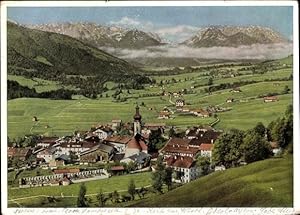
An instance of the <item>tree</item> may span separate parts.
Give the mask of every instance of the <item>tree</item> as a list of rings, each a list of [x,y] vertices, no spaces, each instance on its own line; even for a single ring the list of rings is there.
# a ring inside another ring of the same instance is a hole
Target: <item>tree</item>
[[[209,173],[210,165],[210,161],[208,157],[198,156],[196,159],[196,166],[201,168],[202,175],[207,175]]]
[[[212,159],[215,164],[221,164],[225,166],[227,168],[236,166],[239,162],[239,161],[242,156],[242,152],[240,148],[241,145],[243,141],[244,136],[244,132],[240,130],[234,129],[231,130],[221,135],[219,139],[215,142],[213,150]]]
[[[172,126],[169,131],[169,136],[170,138],[175,136],[176,134],[174,127]]]
[[[286,84],[282,92],[282,94],[288,94],[290,90],[288,86]]]
[[[172,183],[172,172],[173,174],[172,168],[169,167],[165,169],[165,173],[163,179],[164,183],[167,185],[168,191],[170,190]]]
[[[208,84],[207,85],[209,86],[213,84],[213,78],[211,76],[208,81]]]
[[[243,143],[241,147],[242,151],[243,151],[244,157],[245,162],[249,163],[265,159],[269,157],[272,154],[270,146],[264,137],[261,136],[261,134],[255,131],[249,130],[251,131],[248,131],[243,140]]]
[[[128,186],[128,192],[131,197],[132,197],[133,201],[135,197],[134,196],[136,192],[135,188],[136,188],[135,184],[133,179],[131,179]]]
[[[258,122],[254,128],[255,129],[253,129],[255,133],[259,134],[260,136],[264,137],[266,133],[266,129],[264,125],[260,122]]]
[[[87,204],[86,196],[85,198],[86,192],[86,187],[84,183],[82,183],[80,187],[79,193],[77,201],[77,206],[80,207],[85,207],[89,206]]]
[[[96,197],[99,202],[99,206],[102,207],[104,206],[106,201],[107,201],[107,199],[104,194],[102,190],[102,188],[99,193]]]
[[[112,194],[112,198],[115,204],[116,203],[117,203],[119,199],[120,196],[118,192],[115,190]]]
[[[160,155],[157,159],[157,163],[155,172],[153,172],[152,177],[152,185],[155,190],[161,193],[162,193],[162,189],[164,176],[165,172],[165,165],[163,163],[163,157],[161,156]]]
[[[159,149],[163,146],[164,140],[162,136],[160,135],[162,134],[160,129],[156,129],[158,130],[151,131],[150,135],[149,136],[149,141],[148,145],[149,151],[155,151]]]

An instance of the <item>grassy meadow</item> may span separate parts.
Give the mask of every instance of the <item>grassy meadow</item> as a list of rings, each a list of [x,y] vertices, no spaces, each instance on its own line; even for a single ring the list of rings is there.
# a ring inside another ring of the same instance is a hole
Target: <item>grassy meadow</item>
[[[146,85],[145,89],[139,90],[124,90],[120,95],[121,98],[125,98],[126,102],[117,102],[111,97],[115,91],[116,83],[107,81],[106,86],[109,90],[96,100],[91,100],[79,95],[74,96],[72,100],[56,100],[32,98],[21,98],[8,101],[8,137],[13,138],[23,136],[27,134],[62,135],[69,134],[77,130],[87,130],[92,126],[99,123],[109,123],[113,119],[121,119],[125,122],[131,122],[136,102],[140,104],[145,103],[141,108],[141,112],[144,122],[164,122],[168,125],[176,126],[184,128],[188,126],[192,126],[202,124],[208,124],[214,121],[214,118],[202,118],[175,113],[171,119],[161,120],[157,119],[158,114],[163,107],[168,107],[175,111],[175,107],[171,102],[175,102],[176,98],[172,97],[170,103],[170,97],[160,95],[163,89],[168,92],[177,92],[186,89],[192,91],[184,96],[188,109],[199,108],[205,108],[212,105],[216,106],[233,108],[227,112],[218,113],[220,121],[217,125],[218,128],[223,129],[238,127],[242,129],[247,129],[252,127],[259,121],[267,124],[279,115],[282,115],[287,105],[292,103],[292,91],[288,94],[279,96],[279,102],[265,103],[258,97],[271,93],[281,93],[286,86],[292,90],[292,81],[271,81],[265,82],[266,79],[275,79],[288,78],[292,73],[292,68],[285,68],[283,69],[278,69],[261,74],[250,74],[251,71],[241,71],[239,76],[233,77],[228,77],[216,76],[213,80],[213,85],[243,81],[258,81],[258,83],[245,85],[240,87],[243,92],[237,93],[230,92],[230,89],[220,90],[209,94],[204,92],[209,79],[208,72],[205,71],[163,76],[152,76],[158,83],[163,82],[163,86],[153,85]],[[35,78],[30,79],[19,76],[8,75],[8,79],[17,81],[21,84],[33,88],[40,92],[44,91],[57,89],[61,87],[60,83]],[[236,65],[221,68],[226,70],[235,71],[243,67]],[[282,64],[291,64],[291,57],[277,61]],[[234,98],[236,102],[230,103],[226,103],[226,98]],[[37,116],[40,122],[32,122],[32,116]],[[193,86],[199,86],[201,87],[190,88]]]
[[[274,158],[252,163],[246,166],[229,169],[225,171],[215,172],[182,186],[162,195],[139,201],[130,205],[133,207],[191,207],[195,206],[200,207],[293,207],[293,165],[292,156],[288,155],[287,157],[281,158]]]

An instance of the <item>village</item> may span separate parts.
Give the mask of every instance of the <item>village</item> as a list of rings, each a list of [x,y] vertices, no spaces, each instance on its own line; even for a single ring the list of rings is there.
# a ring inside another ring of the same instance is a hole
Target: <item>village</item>
[[[61,185],[65,186],[70,184],[113,177],[117,175],[130,174],[149,171],[155,171],[155,166],[158,156],[161,156],[166,166],[172,168],[172,181],[176,183],[188,183],[203,175],[203,167],[196,165],[196,160],[200,157],[207,159],[211,162],[214,144],[223,131],[217,130],[208,125],[189,128],[179,137],[173,136],[176,128],[168,126],[164,123],[153,123],[143,122],[139,107],[137,104],[132,123],[124,123],[119,119],[113,119],[109,124],[93,126],[89,131],[75,131],[73,135],[60,137],[52,137],[40,136],[36,142],[35,147],[8,147],[8,159],[12,161],[15,160],[23,161],[25,165],[18,168],[25,169],[32,169],[37,167],[52,170],[53,175],[40,175],[22,178],[19,179],[19,187],[24,188],[42,186],[57,186]],[[176,99],[176,111],[182,112],[185,108],[184,98]],[[218,166],[211,166],[205,171],[212,172],[226,169],[224,165]],[[206,117],[210,117],[210,113],[205,110],[198,110],[196,116]],[[168,108],[164,108],[160,113],[159,117],[168,116],[172,113]],[[271,143],[274,155],[280,151],[277,144]],[[94,167],[87,170],[79,167],[86,165]],[[8,171],[16,171],[18,170],[10,166]],[[155,146],[153,142],[160,142],[160,146]]]

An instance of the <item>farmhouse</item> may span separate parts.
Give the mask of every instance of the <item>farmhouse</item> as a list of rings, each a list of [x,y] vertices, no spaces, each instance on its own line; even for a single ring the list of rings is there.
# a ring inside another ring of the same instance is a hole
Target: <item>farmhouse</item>
[[[112,145],[115,149],[116,149],[117,153],[124,153],[126,148],[127,143],[131,140],[131,137],[129,136],[109,136],[111,137],[107,137],[104,141],[104,143]]]
[[[151,158],[151,155],[148,154],[143,152],[139,152],[139,153],[132,155],[121,160],[120,162],[129,164],[127,163],[134,162],[136,165],[137,163],[137,168],[140,169],[144,168],[144,167],[148,166]]]
[[[71,153],[69,152],[74,152],[75,154],[79,154],[84,151],[88,150],[93,147],[99,144],[97,143],[96,143],[85,141],[75,141],[77,142],[69,141],[71,142],[67,142],[61,143],[59,147],[58,148],[61,154],[69,155]]]
[[[111,146],[103,144],[99,144],[90,149],[80,153],[80,162],[83,163],[94,163],[99,161],[103,162],[104,161],[109,161],[112,159],[114,151],[114,148]]]
[[[7,154],[9,158],[16,158],[20,160],[24,161],[29,158],[29,157],[32,153],[32,152],[31,148],[22,148],[8,147]]]
[[[191,147],[189,144],[190,140],[189,139],[175,138],[170,138],[168,142],[165,145],[160,151],[160,155],[161,153],[164,157],[164,158],[172,156],[183,156],[194,157],[199,151],[199,149],[195,147]]]
[[[112,135],[113,134],[113,130],[110,127],[106,126],[102,126],[98,127],[93,130],[89,133],[88,132],[88,136],[96,135],[100,140],[103,140],[107,138],[107,137]]]
[[[231,90],[229,91],[232,92],[237,93],[242,92],[240,88],[238,87],[236,87]]]
[[[175,176],[173,176],[173,181],[181,183],[188,183],[193,180],[197,178],[201,175],[201,168],[198,168],[195,164],[195,160],[194,162],[193,158],[186,156],[171,156],[166,159],[166,164],[174,170],[175,174]]]
[[[234,99],[233,98],[229,98],[225,101],[228,103],[230,103],[234,102]]]
[[[112,129],[115,130],[119,127],[121,126],[122,122],[122,120],[120,119],[114,119],[111,121],[112,127]]]
[[[178,108],[182,108],[185,104],[185,100],[181,98],[179,99],[177,99],[175,103],[176,107]]]
[[[277,96],[272,96],[268,97],[264,97],[264,102],[274,102],[279,100]]]
[[[210,157],[211,159],[212,155],[213,144],[202,143],[199,148],[200,150],[201,156],[206,157]]]
[[[57,137],[42,137],[38,140],[37,145],[37,146],[44,147],[42,148],[47,148],[51,146],[59,145],[58,140],[60,139]]]
[[[278,142],[270,142],[270,144],[272,151],[274,155],[278,155],[282,150],[279,145]]]
[[[192,110],[191,113],[199,117],[200,117],[204,118],[205,116],[205,118],[210,116],[210,113],[207,111],[203,109],[194,109],[196,110]]]
[[[169,112],[160,112],[158,118],[159,119],[169,119],[171,115]]]
[[[51,148],[47,148],[37,153],[37,158],[44,159],[46,163],[48,163],[52,160],[55,159],[55,155],[56,157],[55,153],[57,149],[56,148],[50,147]]]

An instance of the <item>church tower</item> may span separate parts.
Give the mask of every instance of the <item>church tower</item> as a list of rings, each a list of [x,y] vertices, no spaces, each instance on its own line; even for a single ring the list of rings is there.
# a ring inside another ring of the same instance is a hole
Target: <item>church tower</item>
[[[136,108],[136,112],[133,118],[134,118],[134,137],[136,134],[140,134],[141,132],[141,118],[142,118],[139,112],[139,107],[137,104]]]

